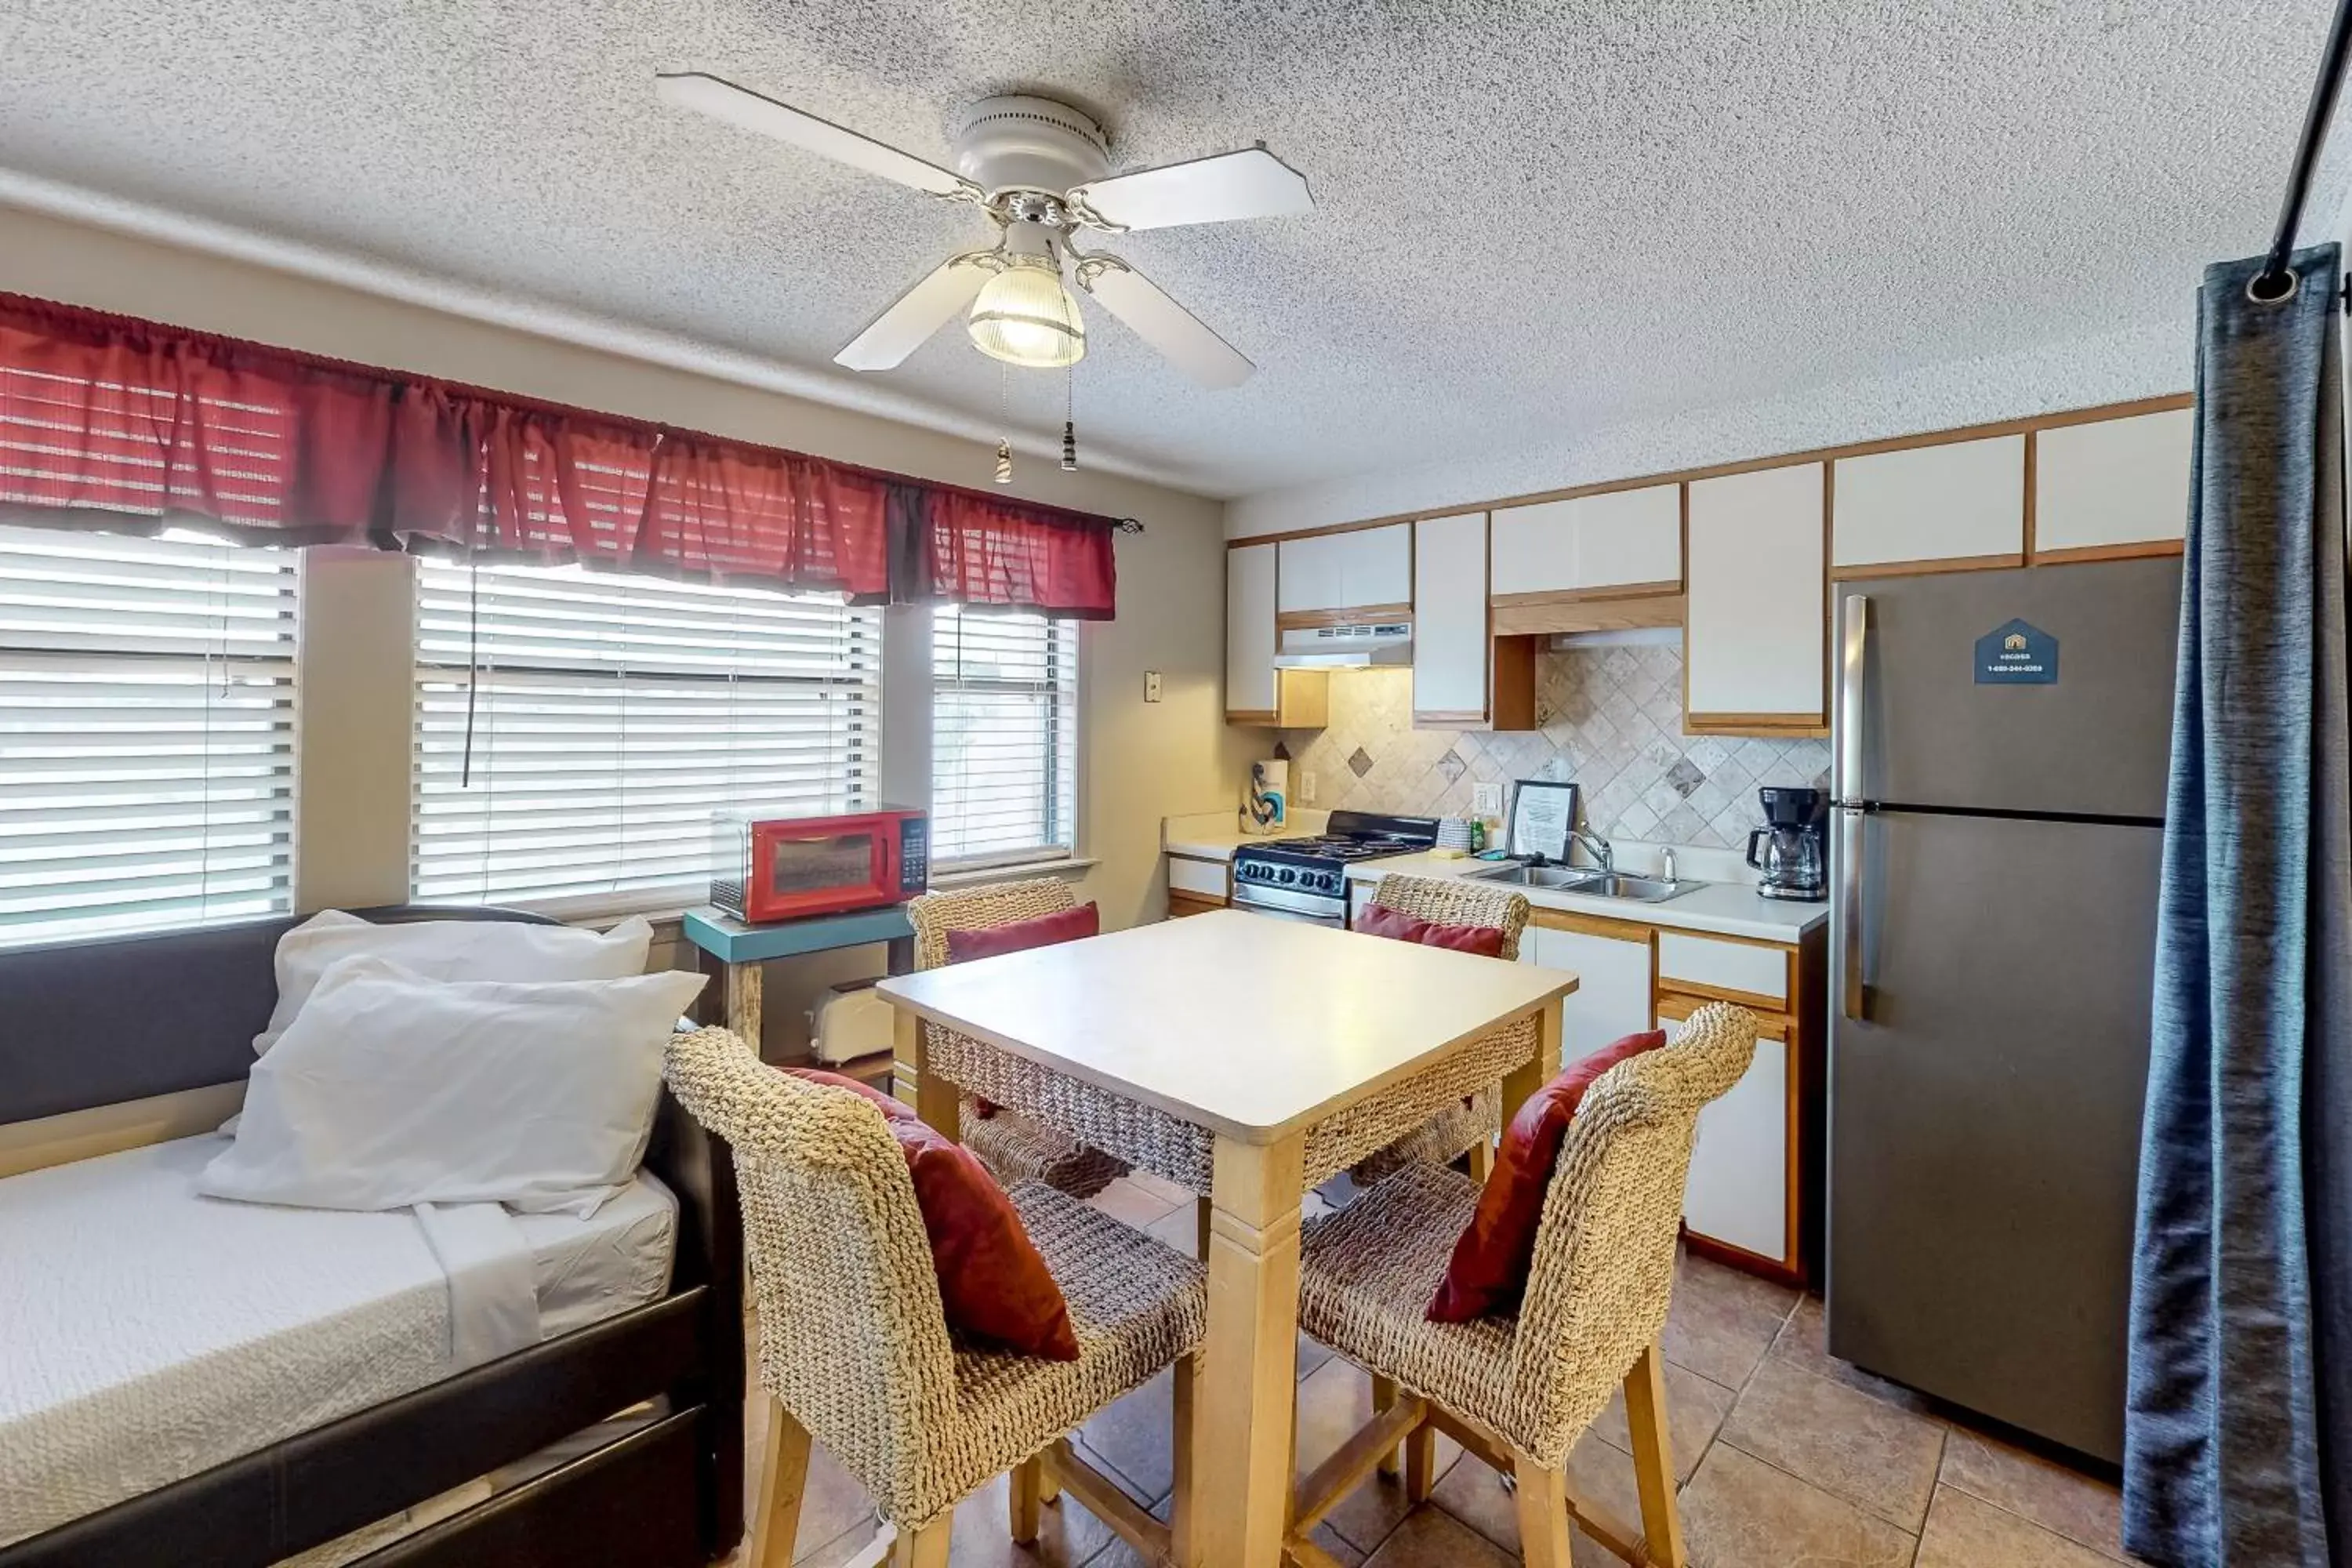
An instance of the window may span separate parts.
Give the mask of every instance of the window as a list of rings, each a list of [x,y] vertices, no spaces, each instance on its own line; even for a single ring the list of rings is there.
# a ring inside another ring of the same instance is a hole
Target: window
[[[935,864],[985,865],[1071,854],[1076,845],[1076,623],[1029,614],[995,614],[941,605],[934,614],[932,855]]]
[[[290,552],[229,546],[179,533],[150,538],[0,527],[0,945],[88,937],[280,911],[290,907],[295,606],[294,559]]]
[[[722,805],[753,805],[792,815],[851,811],[876,804],[879,742],[879,612],[824,597],[683,584],[581,568],[481,567],[428,559],[420,563],[411,884],[415,899],[524,903],[574,913],[700,903],[712,868],[712,810]],[[469,694],[474,707],[470,780],[465,746]]]

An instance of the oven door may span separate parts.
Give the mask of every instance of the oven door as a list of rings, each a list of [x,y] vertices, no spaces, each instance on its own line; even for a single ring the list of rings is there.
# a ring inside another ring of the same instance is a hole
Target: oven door
[[[794,822],[764,822],[752,826],[744,898],[747,921],[754,923],[873,907],[898,901],[900,818],[894,815],[862,815]]]
[[[1348,925],[1344,900],[1336,901],[1327,895],[1280,889],[1244,885],[1234,889],[1230,906],[1255,914],[1342,929]]]

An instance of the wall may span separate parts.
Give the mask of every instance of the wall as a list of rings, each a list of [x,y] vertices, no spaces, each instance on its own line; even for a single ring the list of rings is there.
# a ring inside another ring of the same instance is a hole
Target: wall
[[[1306,771],[1316,773],[1318,790],[1302,805],[1441,816],[1470,816],[1474,784],[1499,781],[1507,805],[1510,781],[1522,778],[1573,780],[1580,784],[1586,826],[1610,840],[1743,849],[1748,830],[1763,822],[1754,790],[1760,784],[1827,785],[1831,761],[1828,742],[1687,736],[1682,732],[1682,663],[1679,642],[1584,647],[1538,656],[1538,731],[1500,734],[1412,729],[1409,669],[1337,671],[1330,678],[1329,723],[1325,730],[1284,731],[1296,792]]]
[[[2184,329],[2156,325],[2010,354],[1899,370],[1864,382],[1790,391],[1780,396],[1734,405],[1678,410],[1673,416],[1580,432],[1538,447],[1467,455],[1240,498],[1226,507],[1227,535],[1238,537],[1467,505],[1583,484],[1612,482],[1685,468],[2186,391],[2193,376],[2193,339]]]
[[[773,444],[948,482],[985,482],[993,456],[986,446],[875,417],[481,323],[256,267],[0,206],[0,289]],[[1118,542],[1122,592],[1118,619],[1084,627],[1081,642],[1081,855],[1097,859],[1079,885],[1114,927],[1155,915],[1160,906],[1159,826],[1161,816],[1221,808],[1231,801],[1252,746],[1222,722],[1223,556],[1220,503],[1106,473],[1063,474],[1049,461],[1023,458],[1013,494],[1139,519],[1148,531]],[[409,563],[401,558],[313,551],[304,565],[300,762],[308,786],[297,831],[297,900],[302,908],[396,900],[406,894]],[[928,798],[928,614],[893,612],[885,667],[885,792],[897,801]],[[770,975],[771,1050],[797,1037],[799,998],[825,967],[807,964],[800,976]],[[1143,671],[1162,672],[1163,700],[1143,703]],[[878,972],[878,956],[862,953],[835,967]]]

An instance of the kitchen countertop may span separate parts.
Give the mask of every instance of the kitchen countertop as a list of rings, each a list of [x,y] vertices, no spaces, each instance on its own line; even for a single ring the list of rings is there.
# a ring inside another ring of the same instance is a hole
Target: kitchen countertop
[[[1238,830],[1238,812],[1231,811],[1163,818],[1163,851],[1206,859],[1229,860],[1237,847],[1271,837],[1312,836],[1321,833],[1328,823],[1329,812],[1310,808],[1292,809],[1285,826],[1275,835],[1245,835]]]
[[[1827,921],[1829,905],[1763,899],[1749,883],[1715,882],[1662,903],[1643,903],[1534,887],[1513,889],[1527,894],[1532,905],[1658,927],[1796,944],[1805,932]],[[1428,853],[1356,861],[1347,868],[1350,882],[1375,882],[1390,873],[1435,878],[1462,878],[1492,863]]]

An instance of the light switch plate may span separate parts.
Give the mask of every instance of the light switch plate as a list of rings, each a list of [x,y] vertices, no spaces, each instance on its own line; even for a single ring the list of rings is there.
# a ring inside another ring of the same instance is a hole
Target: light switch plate
[[[1147,670],[1145,674],[1145,690],[1144,700],[1148,703],[1158,703],[1161,699],[1161,673],[1156,670]]]
[[[1474,813],[1482,816],[1499,816],[1501,809],[1501,790],[1499,783],[1489,783],[1474,784],[1472,805]]]

